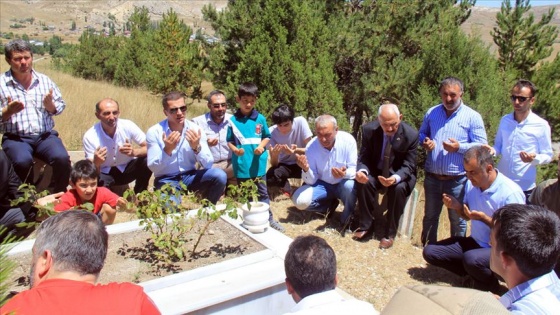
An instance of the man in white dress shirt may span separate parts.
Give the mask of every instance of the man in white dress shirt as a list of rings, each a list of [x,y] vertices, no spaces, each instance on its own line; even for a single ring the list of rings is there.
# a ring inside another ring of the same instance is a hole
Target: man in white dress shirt
[[[518,184],[524,192],[527,202],[536,185],[537,165],[549,163],[552,159],[553,154],[551,142],[551,129],[547,121],[533,113],[531,109],[535,101],[535,96],[537,92],[537,88],[530,80],[519,79],[511,90],[511,99],[514,111],[502,118],[496,134],[493,152],[497,155],[502,155],[497,167],[500,172]]]
[[[316,118],[315,122],[316,136],[307,145],[305,155],[297,155],[297,164],[302,170],[302,179],[306,184],[296,190],[292,197],[293,202],[298,209],[326,213],[328,217],[337,207],[340,199],[344,205],[344,209],[340,219],[343,228],[348,225],[355,208],[357,197],[354,178],[356,174],[357,158],[357,145],[353,136],[346,132],[338,130],[336,119],[329,115],[323,115]]]
[[[336,256],[334,251],[324,239],[314,235],[298,236],[291,244],[284,259],[287,290],[297,304],[287,314],[310,315],[315,314],[319,315],[328,314],[378,314],[371,303],[344,297],[336,291],[337,281],[337,275]]]
[[[99,178],[100,185],[109,188],[120,185],[126,185],[135,180],[134,190],[136,194],[148,189],[148,183],[152,173],[147,166],[147,149],[146,134],[132,121],[119,118],[120,114],[118,101],[106,97],[97,103],[95,115],[100,120],[83,135],[83,147],[86,158],[92,160],[100,173]]]

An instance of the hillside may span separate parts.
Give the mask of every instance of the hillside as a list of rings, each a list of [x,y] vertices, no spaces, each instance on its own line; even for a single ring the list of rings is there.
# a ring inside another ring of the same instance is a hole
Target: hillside
[[[104,23],[115,22],[115,29],[121,29],[123,24],[136,7],[145,6],[149,10],[151,19],[155,21],[161,19],[162,15],[170,9],[174,10],[185,23],[196,30],[200,28],[208,34],[212,33],[209,24],[203,21],[201,10],[205,4],[211,3],[219,10],[227,6],[227,0],[140,0],[134,1],[120,0],[0,0],[0,32],[4,33],[11,32],[15,34],[26,34],[32,38],[44,40],[55,35],[63,37],[65,41],[75,42],[86,27],[92,27],[98,31],[103,30]],[[492,8],[481,6],[475,6],[471,16],[461,28],[469,34],[479,34],[484,41],[494,47],[490,33],[495,24],[495,17],[500,8]],[[537,18],[549,10],[552,6],[539,6],[531,8]],[[556,11],[552,24],[560,27],[560,4],[555,6]],[[20,23],[26,28],[9,28],[14,24],[29,18],[34,18],[33,23],[26,22]],[[560,36],[555,45],[555,52],[560,51]],[[70,31],[73,20],[76,24],[76,31]]]

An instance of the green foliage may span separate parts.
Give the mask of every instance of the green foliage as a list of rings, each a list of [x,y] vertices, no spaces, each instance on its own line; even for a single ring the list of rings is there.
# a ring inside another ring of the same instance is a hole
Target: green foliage
[[[232,218],[237,218],[237,206],[241,200],[247,200],[251,196],[256,196],[256,186],[252,181],[244,185],[231,186],[227,189],[235,191],[235,195],[224,197],[221,205],[213,205],[208,200],[199,198],[196,194],[187,191],[187,187],[182,184],[180,191],[167,184],[152,192],[144,191],[135,196],[136,202],[126,207],[131,208],[136,207],[138,216],[145,230],[151,233],[150,244],[154,246],[154,253],[158,260],[169,264],[175,261],[184,260],[188,252],[186,248],[187,243],[185,234],[194,229],[198,235],[197,239],[192,248],[190,256],[196,256],[198,245],[212,223],[216,222],[221,216],[226,215]],[[177,204],[174,200],[181,197],[183,192],[188,192],[184,197],[188,203],[200,205],[195,217],[189,214],[183,202]],[[135,194],[131,189],[124,193],[125,198],[129,199]]]
[[[18,198],[11,200],[11,205],[16,206],[20,204],[27,203],[33,204],[33,205],[37,210],[36,218],[41,219],[46,218],[55,214],[53,204],[41,204],[37,201],[42,198],[48,195],[49,191],[45,190],[41,192],[37,192],[36,188],[34,185],[23,183],[18,187],[18,191],[22,193]],[[41,223],[37,222],[27,222],[23,223],[20,223],[16,226],[21,227],[29,228],[38,226]]]
[[[10,275],[17,265],[13,261],[8,258],[7,253],[12,247],[14,245],[7,245],[16,241],[15,237],[9,236],[0,243],[0,307],[4,305],[7,301],[9,296],[9,292],[10,284],[8,280]],[[0,226],[0,235],[5,232],[5,227]]]
[[[552,62],[546,62],[541,65],[532,78],[534,82],[539,89],[533,109],[535,113],[547,120],[552,129],[552,137],[553,141],[560,141],[560,54],[559,53]]]
[[[552,45],[557,37],[558,31],[556,27],[550,24],[555,12],[554,8],[550,9],[547,13],[542,16],[539,22],[535,22],[534,14],[527,12],[531,9],[530,0],[516,0],[513,8],[509,0],[503,0],[501,10],[497,15],[497,25],[491,33],[494,41],[498,47],[500,65],[503,70],[510,69],[517,71],[517,77],[531,78],[536,65],[539,61],[550,56],[552,49]]]
[[[327,112],[338,118],[340,128],[347,129],[348,119],[342,108],[342,98],[336,87],[336,77],[334,71],[334,55],[329,43],[335,35],[328,27],[323,15],[326,9],[324,1],[242,0],[229,3],[228,8],[218,13],[212,6],[208,5],[203,8],[204,19],[211,22],[222,43],[211,50],[210,71],[214,75],[214,85],[223,89],[232,97],[236,94],[238,85],[244,82],[254,82],[259,88],[260,94],[257,108],[265,117],[269,117],[273,109],[280,103],[286,103],[292,106],[297,113],[309,117],[314,117]]]

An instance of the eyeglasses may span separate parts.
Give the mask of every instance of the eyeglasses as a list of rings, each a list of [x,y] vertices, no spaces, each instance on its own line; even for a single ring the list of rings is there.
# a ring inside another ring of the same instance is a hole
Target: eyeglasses
[[[186,112],[187,108],[186,104],[185,106],[180,106],[182,107],[168,109],[168,112],[172,114],[177,114],[177,113],[179,109],[182,113]]]
[[[526,101],[531,98],[533,97],[527,97],[521,96],[511,95],[511,101],[514,102],[517,100],[518,101],[521,103]]]
[[[217,109],[218,108],[222,108],[220,107],[227,108],[228,104],[226,103],[214,103],[213,102],[212,107]]]

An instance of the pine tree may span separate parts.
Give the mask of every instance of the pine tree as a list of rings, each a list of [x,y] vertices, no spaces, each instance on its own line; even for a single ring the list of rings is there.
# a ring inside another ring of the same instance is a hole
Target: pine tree
[[[513,8],[509,0],[504,0],[501,7],[501,11],[496,16],[498,25],[491,32],[494,42],[498,47],[500,65],[503,70],[508,69],[512,69],[517,71],[519,77],[531,78],[538,62],[543,59],[548,57],[552,52],[552,45],[558,34],[557,28],[553,25],[549,25],[555,12],[554,8],[550,9],[546,14],[542,15],[539,22],[535,22],[535,18],[533,13],[527,13],[531,9],[530,0],[516,0]]]
[[[279,103],[285,103],[293,107],[297,113],[309,117],[314,117],[328,112],[336,117],[342,130],[348,127],[347,116],[343,111],[341,95],[336,88],[336,77],[334,71],[334,55],[329,44],[334,35],[328,28],[324,18],[325,6],[324,1],[298,0],[241,0],[229,2],[227,9],[219,13],[209,6],[205,7],[203,11],[206,20],[210,22],[223,43],[211,54],[218,57],[210,61],[211,72],[215,74],[214,84],[228,91],[230,98],[234,96],[240,83],[251,81],[256,83],[261,93],[256,107],[266,118]]]

